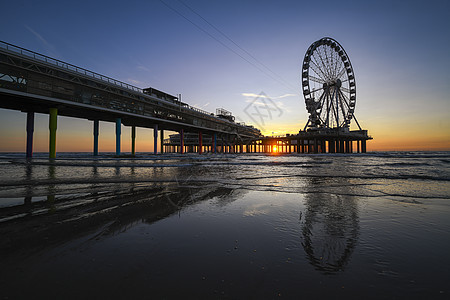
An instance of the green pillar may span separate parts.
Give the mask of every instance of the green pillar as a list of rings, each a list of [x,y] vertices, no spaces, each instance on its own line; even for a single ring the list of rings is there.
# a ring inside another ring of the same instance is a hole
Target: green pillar
[[[49,113],[49,128],[50,132],[49,139],[49,158],[56,158],[56,140],[57,120],[57,108],[50,108]]]

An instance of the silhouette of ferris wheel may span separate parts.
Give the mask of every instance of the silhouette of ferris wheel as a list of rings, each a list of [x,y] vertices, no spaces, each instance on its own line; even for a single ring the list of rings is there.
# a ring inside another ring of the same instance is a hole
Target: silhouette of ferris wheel
[[[317,129],[321,128],[332,129],[349,128],[351,120],[354,119],[361,131],[361,129],[354,115],[356,100],[356,85],[355,78],[352,66],[347,54],[341,45],[335,40],[329,37],[325,37],[311,44],[306,53],[303,61],[302,72],[302,88],[307,110],[310,115],[307,123],[305,129],[308,127]]]

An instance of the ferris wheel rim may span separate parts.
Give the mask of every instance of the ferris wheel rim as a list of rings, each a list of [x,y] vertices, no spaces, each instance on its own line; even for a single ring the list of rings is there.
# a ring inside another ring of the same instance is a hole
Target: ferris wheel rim
[[[310,113],[308,124],[311,122],[310,127],[329,127],[328,119],[330,111],[330,107],[334,105],[334,96],[336,100],[336,108],[333,107],[333,113],[335,110],[336,127],[349,127],[351,121],[354,116],[354,111],[356,103],[356,82],[352,65],[349,56],[341,44],[331,37],[324,37],[312,43],[306,52],[303,60],[302,69],[302,89],[308,113]],[[342,64],[343,68],[336,74],[337,68],[330,72],[329,65],[324,65],[329,63],[327,49],[332,52],[331,60],[333,63],[333,55],[337,55],[335,58],[339,57],[341,62],[335,62],[336,64]],[[316,64],[314,68],[312,66],[314,63],[313,57],[317,60],[313,55],[317,52],[325,70]],[[327,118],[326,122],[320,118],[325,101],[327,106]],[[321,45],[326,56],[326,63],[325,63],[318,49]],[[323,85],[311,90],[312,82]],[[318,102],[314,96],[316,92],[321,93]],[[339,120],[339,106],[341,106],[342,120]],[[330,90],[329,86],[333,86],[333,95],[330,95]],[[314,76],[309,73],[315,73],[318,76]],[[340,78],[345,75],[344,81]],[[347,87],[343,87],[342,84],[347,84]]]

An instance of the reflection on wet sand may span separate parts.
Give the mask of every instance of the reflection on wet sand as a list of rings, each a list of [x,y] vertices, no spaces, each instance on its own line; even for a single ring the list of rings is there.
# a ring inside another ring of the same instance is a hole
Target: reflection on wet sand
[[[141,183],[123,185],[119,183],[103,184],[103,189],[97,190],[91,184],[92,192],[72,195],[55,195],[55,185],[51,180],[47,187],[47,197],[46,201],[31,202],[31,196],[29,201],[30,205],[22,205],[0,208],[0,220],[15,215],[22,217],[1,223],[0,232],[2,239],[0,243],[0,252],[3,256],[20,254],[15,249],[32,253],[37,249],[43,249],[64,243],[98,229],[102,228],[101,232],[122,232],[137,222],[152,223],[167,217],[182,210],[184,206],[215,198],[231,201],[236,197],[232,189],[213,183],[192,182],[186,179],[171,182]],[[48,179],[55,179],[55,166],[48,166]],[[174,170],[172,175],[181,176]]]
[[[301,214],[302,234],[303,239],[302,245],[309,261],[316,269],[327,274],[342,271],[351,259],[351,255],[357,242],[359,233],[359,223],[357,199],[345,190],[349,188],[349,182],[345,179],[340,180],[339,185],[340,191],[336,194],[320,192],[323,186],[337,184],[326,178],[311,178],[308,183],[307,188],[305,212]]]

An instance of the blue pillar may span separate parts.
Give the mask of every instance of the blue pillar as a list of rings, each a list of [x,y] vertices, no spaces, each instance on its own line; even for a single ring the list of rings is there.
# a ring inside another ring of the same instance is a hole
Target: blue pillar
[[[27,137],[26,152],[26,156],[27,158],[31,158],[33,154],[33,143],[34,123],[34,112],[27,112],[27,121],[26,125]]]
[[[116,155],[119,156],[121,152],[120,144],[121,142],[121,118],[116,118]]]
[[[156,124],[155,123],[154,128],[154,154],[157,154],[158,137],[158,125]]]
[[[98,156],[98,145],[99,127],[99,120],[94,120],[93,134],[94,136],[93,155],[95,156]]]

